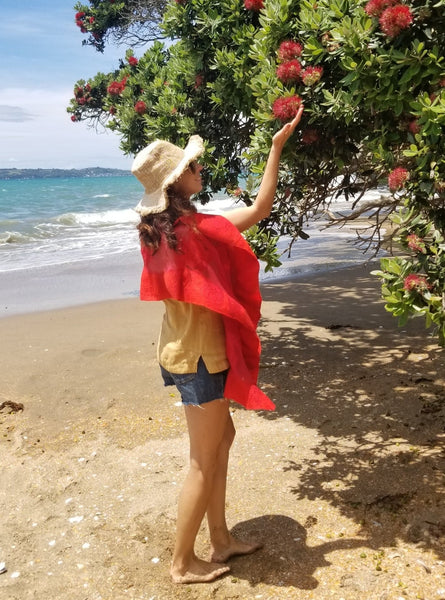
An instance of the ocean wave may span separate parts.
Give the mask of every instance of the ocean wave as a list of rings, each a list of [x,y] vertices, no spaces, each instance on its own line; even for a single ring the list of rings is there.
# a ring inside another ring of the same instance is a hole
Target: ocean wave
[[[13,244],[20,244],[25,243],[36,240],[36,238],[24,233],[19,232],[15,231],[4,231],[0,233],[0,245]]]
[[[73,212],[60,215],[54,219],[55,222],[61,224],[69,226],[89,226],[91,227],[105,225],[122,225],[136,223],[138,219],[138,215],[131,209],[124,209],[122,210],[109,210],[100,212],[86,213],[79,213]]]

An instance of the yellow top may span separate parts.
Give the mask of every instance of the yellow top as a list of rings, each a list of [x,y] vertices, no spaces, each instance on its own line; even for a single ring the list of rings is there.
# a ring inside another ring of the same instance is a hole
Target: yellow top
[[[165,310],[158,346],[158,361],[168,372],[180,374],[197,372],[198,358],[202,357],[209,373],[215,373],[223,371],[229,368],[225,347],[225,334],[222,316],[204,307],[171,299],[164,300]]]

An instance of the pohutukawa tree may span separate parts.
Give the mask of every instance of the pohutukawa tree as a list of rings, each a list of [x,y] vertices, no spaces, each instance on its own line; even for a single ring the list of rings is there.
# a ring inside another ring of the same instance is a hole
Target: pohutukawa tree
[[[212,192],[224,188],[242,201],[251,203],[274,132],[304,103],[305,109],[301,129],[285,147],[274,212],[247,236],[256,252],[270,267],[280,263],[274,245],[278,236],[289,236],[291,243],[301,235],[309,215],[327,209],[332,199],[342,195],[351,202],[351,212],[346,218],[330,213],[336,223],[366,214],[371,226],[359,232],[357,242],[373,253],[384,243],[398,248],[397,256],[384,258],[379,273],[387,308],[404,323],[411,315],[423,315],[428,326],[433,325],[440,344],[445,345],[445,72],[445,0],[318,0],[225,0],[209,3],[198,0],[183,0],[167,2],[159,28],[169,44],[156,41],[138,58],[131,48],[115,72],[77,83],[69,109],[73,121],[85,120],[111,128],[122,136],[122,151],[132,154],[159,136],[184,145],[191,133],[199,133],[206,141],[206,188],[200,199],[207,202]],[[382,192],[379,200],[365,202],[367,191],[378,188]],[[103,0],[90,3],[96,11],[114,2]],[[118,3],[128,9],[133,1]]]

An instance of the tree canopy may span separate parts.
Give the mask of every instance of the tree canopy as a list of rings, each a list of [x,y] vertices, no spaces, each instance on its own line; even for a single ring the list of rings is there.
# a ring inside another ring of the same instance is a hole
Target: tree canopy
[[[200,0],[171,0],[157,13],[163,20],[146,16],[151,28],[155,22],[158,39],[139,57],[130,47],[115,72],[77,82],[69,109],[73,121],[84,120],[107,127],[121,134],[123,152],[134,153],[156,138],[166,138],[183,145],[194,132],[206,139],[206,188],[200,199],[205,202],[215,190],[225,189],[246,203],[252,202],[274,132],[294,114],[301,101],[306,106],[300,129],[285,147],[274,210],[271,216],[247,236],[255,250],[271,266],[279,264],[274,246],[277,236],[304,237],[304,225],[311,215],[328,209],[332,199],[343,194],[351,203],[351,215],[332,217],[334,223],[365,215],[373,226],[360,232],[357,241],[373,252],[383,244],[396,243],[397,255],[383,259],[379,273],[386,306],[403,323],[411,316],[424,316],[427,326],[433,325],[440,344],[445,345],[445,145],[443,133],[445,122],[445,0],[317,0],[221,0],[211,3]],[[135,2],[90,1],[91,9],[111,11],[114,16],[102,30],[102,41],[116,24],[122,33],[127,25],[115,15],[133,12]],[[364,203],[365,193],[378,188],[382,193],[375,201]],[[117,4],[121,13],[112,12]]]

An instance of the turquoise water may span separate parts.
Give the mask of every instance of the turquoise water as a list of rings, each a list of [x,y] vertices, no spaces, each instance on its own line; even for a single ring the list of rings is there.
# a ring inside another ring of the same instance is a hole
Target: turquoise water
[[[0,272],[97,258],[105,254],[121,252],[138,246],[134,226],[137,221],[137,215],[132,209],[137,203],[143,191],[141,185],[132,175],[119,177],[94,177],[55,179],[0,180]]]

